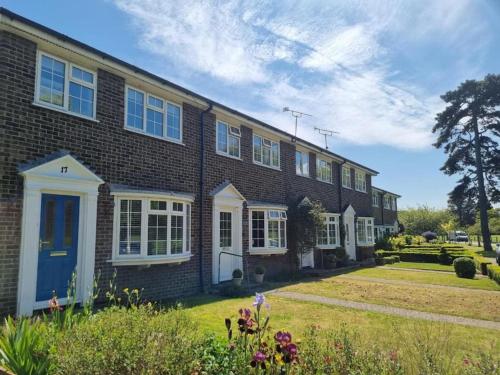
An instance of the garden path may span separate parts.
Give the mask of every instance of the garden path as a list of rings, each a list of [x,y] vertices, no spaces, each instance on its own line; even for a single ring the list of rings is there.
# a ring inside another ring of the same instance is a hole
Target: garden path
[[[375,312],[400,316],[408,318],[413,318],[447,323],[451,323],[481,328],[500,330],[500,322],[496,322],[441,314],[418,311],[402,308],[392,307],[369,303],[351,301],[308,294],[284,291],[276,289],[265,293],[279,297],[297,300],[339,306],[359,310]]]

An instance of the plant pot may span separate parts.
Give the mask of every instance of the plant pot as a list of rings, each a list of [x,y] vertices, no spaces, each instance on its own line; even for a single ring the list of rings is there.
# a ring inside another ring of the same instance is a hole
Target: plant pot
[[[255,282],[259,284],[262,284],[263,283],[264,275],[265,274],[254,274]]]
[[[237,286],[241,286],[243,278],[233,278],[232,281],[233,285]]]

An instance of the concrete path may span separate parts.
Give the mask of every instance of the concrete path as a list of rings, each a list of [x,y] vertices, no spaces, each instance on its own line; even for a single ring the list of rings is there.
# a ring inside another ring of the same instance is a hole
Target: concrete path
[[[489,329],[500,330],[500,322],[496,322],[441,314],[418,311],[413,310],[367,303],[343,300],[334,298],[323,297],[314,295],[277,290],[266,292],[266,294],[271,294],[279,297],[303,301],[319,303],[329,305],[339,306],[358,310],[375,312],[399,316],[407,318],[413,318],[447,323],[451,323],[469,326]]]
[[[360,276],[352,275],[339,275],[335,278],[343,278],[364,281],[380,283],[384,284],[401,285],[407,286],[428,288],[437,289],[453,290],[457,291],[479,293],[483,293],[488,294],[494,297],[500,298],[500,291],[488,290],[481,289],[475,288],[471,288],[454,286],[436,285],[438,284],[420,283],[411,281],[401,280],[385,279],[381,278]]]

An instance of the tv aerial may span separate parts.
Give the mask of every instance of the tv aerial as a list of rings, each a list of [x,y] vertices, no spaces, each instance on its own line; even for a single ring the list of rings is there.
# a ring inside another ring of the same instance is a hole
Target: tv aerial
[[[328,150],[328,148],[327,137],[331,137],[335,134],[339,134],[339,132],[330,130],[328,129],[323,129],[315,127],[314,130],[318,132],[320,134],[324,136],[325,142],[325,149]]]
[[[295,117],[295,127],[294,138],[293,136],[292,142],[296,142],[297,136],[298,118],[305,116],[313,117],[311,116],[313,115],[291,109],[288,107],[284,107],[283,110],[283,112],[290,112],[293,117]]]

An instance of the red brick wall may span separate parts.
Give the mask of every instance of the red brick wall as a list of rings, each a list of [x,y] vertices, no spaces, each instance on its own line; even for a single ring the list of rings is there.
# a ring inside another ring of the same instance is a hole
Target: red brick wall
[[[98,174],[107,183],[101,186],[98,203],[95,271],[101,273],[101,288],[106,288],[113,269],[108,261],[112,254],[113,201],[109,193],[109,184],[125,184],[147,189],[173,190],[194,193],[198,198],[199,162],[199,120],[202,109],[183,103],[183,138],[184,146],[127,131],[123,128],[124,118],[124,79],[104,70],[98,70],[96,122],[32,105],[35,85],[36,44],[7,32],[0,32],[0,76],[2,87],[0,92],[0,223],[0,315],[14,312],[16,301],[23,186],[17,168],[20,163],[25,163],[62,149],[68,150]],[[333,185],[315,180],[315,154],[310,154],[310,179],[295,174],[295,146],[291,143],[281,141],[281,171],[275,170],[254,164],[252,160],[252,128],[241,125],[241,161],[215,154],[215,115],[208,114],[205,121],[206,157],[206,188],[204,192],[203,238],[204,285],[211,284],[212,254],[212,200],[207,193],[226,180],[230,180],[246,199],[285,204],[306,196],[321,201],[329,212],[338,212],[351,203],[359,216],[371,216],[371,180],[367,180],[368,194],[342,189],[342,201],[339,200],[339,164],[333,163]],[[181,265],[154,265],[149,268],[119,267],[117,281],[119,287],[144,288],[144,298],[158,299],[194,293],[200,290],[199,277],[198,227],[199,199],[192,206],[192,260]],[[265,266],[268,274],[290,272],[292,252],[282,256],[247,256],[250,271],[258,264]],[[248,255],[248,214],[245,208],[243,222],[243,252]]]

